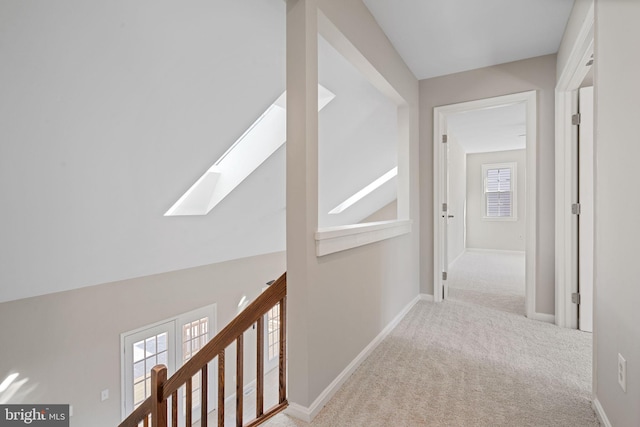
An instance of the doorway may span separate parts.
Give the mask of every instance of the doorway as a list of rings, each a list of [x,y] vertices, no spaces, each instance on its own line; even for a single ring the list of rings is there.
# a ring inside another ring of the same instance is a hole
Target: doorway
[[[526,103],[514,103],[506,105],[452,114],[447,117],[447,142],[444,148],[447,152],[447,181],[448,185],[447,218],[447,278],[444,283],[444,298],[450,298],[524,316],[526,312],[525,307],[526,165]]]
[[[535,305],[536,237],[536,144],[537,138],[536,113],[537,95],[536,91],[525,92],[434,108],[434,287],[434,301],[438,302],[447,298],[448,289],[449,245],[450,222],[455,219],[455,213],[450,212],[448,158],[449,122],[454,115],[474,111],[484,111],[508,106],[521,105],[525,113],[525,182],[526,194],[518,203],[524,203],[524,212],[526,212],[526,223],[523,229],[525,260],[525,313],[527,317],[536,318]],[[499,215],[505,212],[502,208],[506,195],[491,195],[483,176],[483,193],[485,216],[487,216],[487,202]],[[502,163],[494,163],[494,168],[488,163],[483,173],[509,174],[515,176],[515,170]],[[511,215],[515,212],[510,210],[507,214]]]

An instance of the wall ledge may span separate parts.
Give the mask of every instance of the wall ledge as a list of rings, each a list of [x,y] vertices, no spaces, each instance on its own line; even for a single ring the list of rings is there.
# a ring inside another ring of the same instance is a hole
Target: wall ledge
[[[410,233],[412,228],[413,220],[393,220],[343,226],[323,228],[318,230],[315,234],[316,246],[316,254],[318,257],[380,241],[405,234]]]

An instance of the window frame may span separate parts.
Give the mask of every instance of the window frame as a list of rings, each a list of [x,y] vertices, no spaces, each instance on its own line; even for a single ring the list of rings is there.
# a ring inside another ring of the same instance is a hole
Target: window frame
[[[517,162],[504,162],[502,163],[492,163],[482,164],[482,219],[486,221],[518,221],[517,208]],[[493,170],[496,169],[510,169],[510,174],[511,212],[511,216],[488,216],[487,213],[487,189],[487,174],[489,170]]]

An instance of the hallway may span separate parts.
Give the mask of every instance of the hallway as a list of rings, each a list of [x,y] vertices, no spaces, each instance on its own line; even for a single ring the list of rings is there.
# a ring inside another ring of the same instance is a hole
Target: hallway
[[[553,325],[524,318],[524,280],[519,281],[524,268],[523,258],[503,259],[504,272],[502,278],[511,277],[513,285],[487,277],[476,281],[475,288],[461,279],[466,275],[478,279],[478,275],[471,275],[473,265],[483,266],[486,271],[497,271],[485,256],[473,254],[465,260],[460,260],[457,276],[452,282],[449,299],[438,304],[421,300],[344,385],[310,425],[317,426],[540,426],[599,426],[591,405],[591,335],[579,331],[559,328]],[[272,426],[304,426],[308,424],[281,414],[265,425]],[[516,267],[522,262],[522,270]]]

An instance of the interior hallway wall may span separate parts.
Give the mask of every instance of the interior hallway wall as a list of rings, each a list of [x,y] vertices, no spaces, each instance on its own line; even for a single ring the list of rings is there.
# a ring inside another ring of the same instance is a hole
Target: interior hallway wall
[[[537,189],[538,193],[537,208],[537,249],[538,261],[536,275],[536,312],[541,313],[553,314],[555,309],[554,250],[555,246],[554,177],[554,129],[554,104],[556,76],[556,54],[488,67],[420,81],[420,180],[423,184],[420,189],[421,234],[420,238],[421,268],[420,277],[422,293],[433,295],[433,185],[427,184],[433,182],[433,107],[533,90],[538,90]]]
[[[287,235],[287,257],[289,288],[289,402],[304,417],[310,417],[330,385],[406,306],[418,296],[419,276],[418,159],[418,82],[389,41],[361,0],[292,0],[287,3]],[[409,125],[399,142],[398,209],[399,217],[413,220],[413,230],[408,234],[321,257],[316,256],[315,234],[318,228],[318,202],[317,89],[317,59],[318,7],[329,22],[323,19],[322,23],[343,34],[338,41],[357,57],[357,63],[370,70],[373,65],[377,79],[386,81],[409,104],[400,109],[399,120]],[[410,195],[409,204],[406,197],[401,200],[400,195]]]
[[[638,306],[640,298],[638,251],[640,236],[638,213],[640,209],[640,194],[634,187],[638,180],[638,160],[640,156],[640,145],[638,141],[638,119],[640,115],[640,84],[637,79],[640,66],[640,51],[636,43],[640,38],[640,2],[621,0],[597,0],[595,11],[595,159],[595,272],[594,333],[595,395],[613,427],[636,427],[640,425],[640,313]],[[618,385],[618,354],[622,355],[627,362],[626,392]]]
[[[526,211],[526,149],[496,152],[467,154],[467,248],[518,251],[525,251]],[[483,183],[482,168],[483,164],[502,163],[509,163],[516,162],[516,194],[517,220],[494,220],[484,219],[483,204]]]

